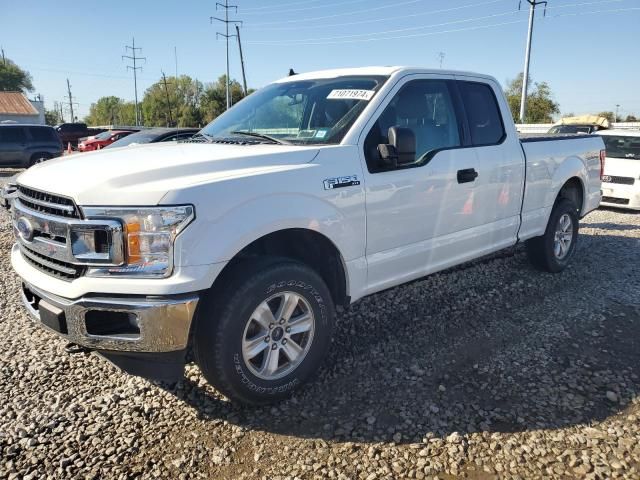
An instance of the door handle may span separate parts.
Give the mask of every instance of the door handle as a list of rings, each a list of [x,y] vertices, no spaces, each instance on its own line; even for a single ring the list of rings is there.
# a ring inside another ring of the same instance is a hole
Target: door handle
[[[457,180],[459,184],[473,182],[478,176],[478,172],[473,168],[468,169],[457,170]]]

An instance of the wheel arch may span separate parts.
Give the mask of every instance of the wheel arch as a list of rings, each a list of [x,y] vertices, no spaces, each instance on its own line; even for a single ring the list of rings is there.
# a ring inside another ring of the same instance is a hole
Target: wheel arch
[[[304,228],[286,228],[265,234],[247,244],[234,255],[213,282],[211,288],[215,291],[220,285],[224,285],[228,276],[238,265],[258,260],[265,257],[280,257],[298,261],[308,266],[321,276],[329,289],[335,304],[345,306],[350,304],[348,274],[346,264],[342,255],[336,245],[326,236],[318,231]]]
[[[587,193],[586,185],[588,176],[588,171],[583,161],[578,156],[570,156],[561,163],[554,173],[552,181],[552,187],[549,192],[552,197],[548,199],[547,205],[554,205],[561,198],[568,198],[574,201],[578,209],[578,216],[581,217],[585,206],[585,201]]]
[[[561,187],[556,197],[556,202],[565,198],[573,201],[577,208],[579,217],[584,207],[585,189],[584,183],[577,175],[568,179]]]

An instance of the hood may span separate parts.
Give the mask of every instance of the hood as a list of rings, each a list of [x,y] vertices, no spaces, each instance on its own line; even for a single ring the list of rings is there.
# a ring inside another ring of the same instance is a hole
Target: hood
[[[164,143],[139,145],[124,149],[100,150],[95,152],[70,155],[41,163],[28,169],[17,178],[18,183],[27,187],[73,198],[80,205],[156,205],[171,190],[183,189],[193,185],[219,181],[225,178],[254,175],[288,169],[311,162],[318,153],[317,147],[264,144],[250,145],[239,145],[168,142]]]
[[[604,171],[604,175],[627,177],[632,177],[637,180],[640,179],[640,159],[630,159],[606,157]]]

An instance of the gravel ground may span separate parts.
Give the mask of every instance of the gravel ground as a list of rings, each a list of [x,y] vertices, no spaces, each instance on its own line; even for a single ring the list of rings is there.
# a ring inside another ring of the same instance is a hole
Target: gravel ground
[[[331,354],[317,379],[284,404],[268,408],[242,408],[232,405],[205,383],[196,366],[188,366],[186,381],[170,388],[123,374],[96,355],[67,355],[64,341],[34,326],[21,308],[18,295],[19,281],[10,268],[9,257],[12,235],[6,212],[0,212],[0,478],[173,478],[258,479],[497,478],[640,478],[640,214],[600,209],[583,220],[579,248],[572,266],[562,274],[552,275],[534,271],[519,248],[366,298],[341,313]]]

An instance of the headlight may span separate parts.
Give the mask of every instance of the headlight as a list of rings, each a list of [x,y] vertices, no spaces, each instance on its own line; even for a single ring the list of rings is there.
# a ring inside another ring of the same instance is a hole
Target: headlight
[[[115,266],[88,268],[87,276],[129,276],[153,278],[170,276],[173,266],[173,247],[176,236],[192,221],[195,215],[193,206],[165,206],[140,208],[104,207],[87,207],[83,208],[84,215],[89,219],[114,219],[120,221],[123,226],[123,241],[125,253],[125,263],[121,266]]]

